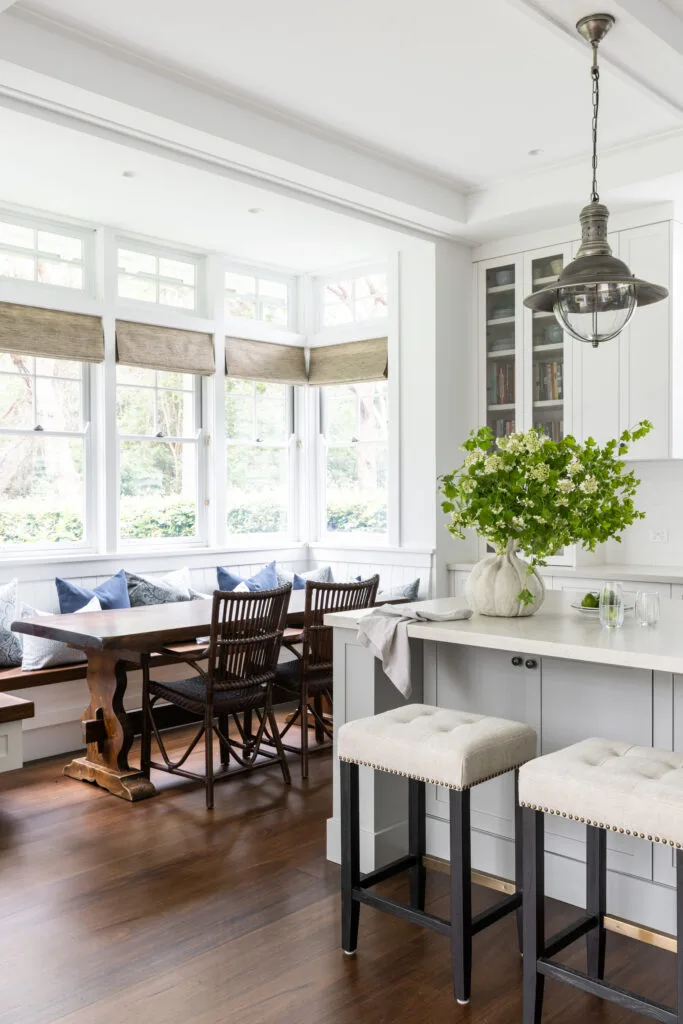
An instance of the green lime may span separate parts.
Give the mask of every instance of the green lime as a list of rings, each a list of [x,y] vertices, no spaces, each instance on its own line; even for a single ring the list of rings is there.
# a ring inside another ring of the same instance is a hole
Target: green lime
[[[587,592],[583,598],[581,603],[582,607],[591,608],[599,608],[599,598],[597,594],[592,592]]]

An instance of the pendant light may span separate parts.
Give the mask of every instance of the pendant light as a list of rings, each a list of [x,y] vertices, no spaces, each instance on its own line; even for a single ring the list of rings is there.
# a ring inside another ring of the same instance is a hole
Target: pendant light
[[[668,296],[668,289],[635,278],[625,263],[613,256],[607,239],[609,210],[600,202],[597,190],[597,141],[599,98],[598,46],[615,21],[610,14],[595,14],[582,19],[576,24],[577,32],[592,45],[593,57],[591,72],[593,113],[592,122],[592,189],[590,202],[580,213],[582,242],[576,257],[562,272],[556,282],[535,292],[524,299],[524,305],[537,312],[553,312],[563,329],[578,341],[590,343],[594,347],[617,336],[627,325],[637,307],[660,301]]]

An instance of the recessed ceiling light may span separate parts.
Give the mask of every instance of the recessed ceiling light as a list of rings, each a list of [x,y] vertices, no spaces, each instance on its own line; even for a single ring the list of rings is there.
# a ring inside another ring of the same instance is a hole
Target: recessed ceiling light
[[[136,173],[132,170],[124,170],[121,175],[125,178],[134,178]]]
[[[534,157],[535,157],[539,155],[543,152],[543,150],[539,148],[533,148],[528,151],[528,155]]]
[[[251,207],[253,208],[248,208],[248,212],[251,214],[259,214],[263,212],[263,208],[255,207]]]

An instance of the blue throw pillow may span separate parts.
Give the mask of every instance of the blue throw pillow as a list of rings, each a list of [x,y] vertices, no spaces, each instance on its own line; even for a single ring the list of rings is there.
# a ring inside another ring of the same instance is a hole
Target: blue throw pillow
[[[302,576],[296,573],[293,573],[292,588],[294,590],[304,590],[306,587],[306,579]]]
[[[217,567],[217,573],[218,589],[222,591],[231,591],[244,582],[250,591],[266,591],[278,588],[278,579],[275,567],[276,563],[272,561],[251,578],[245,579],[222,567]]]
[[[83,588],[69,581],[59,578],[55,580],[61,613],[64,614],[78,611],[91,601],[96,596],[102,609],[117,609],[130,607],[130,603],[125,574],[123,569],[93,589]]]

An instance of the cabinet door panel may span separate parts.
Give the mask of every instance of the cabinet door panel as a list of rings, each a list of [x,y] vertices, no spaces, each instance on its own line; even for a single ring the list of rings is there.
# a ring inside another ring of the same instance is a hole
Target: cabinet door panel
[[[527,722],[538,730],[540,725],[540,670],[513,666],[510,653],[462,647],[452,644],[436,644],[436,701],[437,706]],[[513,777],[511,773],[475,787],[471,794],[472,828],[511,839],[514,835],[514,790]],[[443,819],[448,819],[448,791],[439,787],[432,787],[428,800],[428,812]]]
[[[670,298],[635,310],[632,320],[621,336],[620,420],[622,429],[632,426],[643,418],[651,419],[655,429],[634,448],[632,457],[639,459],[665,459],[670,457],[672,365],[671,360],[671,315]],[[670,224],[663,222],[619,232],[619,256],[636,276],[670,288],[671,272],[671,247]]]
[[[642,670],[597,665],[552,658],[545,658],[542,667],[542,753],[546,754],[592,736],[596,736],[652,747],[652,673]],[[609,869],[648,879],[652,878],[652,852],[650,844],[610,832],[607,837]],[[577,859],[585,860],[585,826],[555,816],[547,816],[546,821],[546,850]]]

